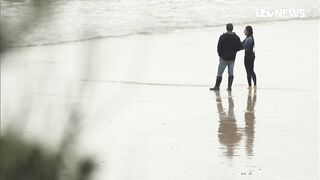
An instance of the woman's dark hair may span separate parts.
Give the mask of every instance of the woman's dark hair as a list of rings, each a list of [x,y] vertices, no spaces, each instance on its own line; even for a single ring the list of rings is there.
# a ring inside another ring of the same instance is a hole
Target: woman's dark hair
[[[253,30],[252,26],[246,26],[245,28],[247,32],[247,37],[252,36],[253,36]]]

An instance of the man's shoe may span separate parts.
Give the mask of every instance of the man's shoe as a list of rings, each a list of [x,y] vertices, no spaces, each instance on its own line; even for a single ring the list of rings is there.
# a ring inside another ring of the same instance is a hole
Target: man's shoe
[[[218,87],[214,87],[209,89],[212,91],[219,91],[221,89]]]
[[[222,80],[222,76],[217,76],[216,78],[216,82],[214,87],[209,89],[212,91],[215,91],[220,90],[220,85]]]
[[[227,90],[230,91],[232,90],[231,86],[232,87],[233,80],[234,78],[233,74],[232,76],[229,76],[228,79],[228,86]]]

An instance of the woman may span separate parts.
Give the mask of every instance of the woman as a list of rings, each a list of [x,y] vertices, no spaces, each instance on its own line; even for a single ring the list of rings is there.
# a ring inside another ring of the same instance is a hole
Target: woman
[[[244,33],[246,36],[245,40],[242,42],[243,48],[245,51],[244,62],[247,74],[247,79],[249,87],[247,88],[252,88],[251,79],[253,79],[255,89],[257,85],[256,75],[254,71],[254,64],[255,56],[254,47],[254,43],[253,30],[251,26],[246,26],[244,30]]]

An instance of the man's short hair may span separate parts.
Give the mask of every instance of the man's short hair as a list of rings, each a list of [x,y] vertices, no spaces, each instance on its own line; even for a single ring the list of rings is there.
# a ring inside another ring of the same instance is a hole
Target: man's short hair
[[[228,23],[226,26],[227,31],[233,31],[233,24],[232,23]]]

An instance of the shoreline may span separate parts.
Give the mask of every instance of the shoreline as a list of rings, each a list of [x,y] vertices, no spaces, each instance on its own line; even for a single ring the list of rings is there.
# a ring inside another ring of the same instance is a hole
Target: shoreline
[[[201,27],[197,27],[191,28],[187,27],[174,29],[164,32],[157,32],[143,33],[145,32],[138,33],[134,33],[125,35],[113,36],[100,36],[89,38],[74,40],[57,42],[40,44],[32,44],[28,45],[18,46],[9,47],[8,51],[18,49],[47,46],[54,46],[59,45],[76,43],[88,41],[101,40],[106,39],[121,38],[125,38],[133,36],[146,35],[146,36],[151,35],[160,35],[179,32],[184,32],[184,31],[188,32],[190,31],[205,30],[209,30],[214,28],[223,27],[226,25],[224,24],[218,24],[220,25]],[[238,25],[253,24],[251,25],[279,22],[301,21],[316,20],[320,20],[320,17],[307,17],[309,18],[289,19],[280,19],[274,20],[256,21],[252,21],[237,23],[232,23],[235,25],[240,26]]]

